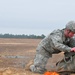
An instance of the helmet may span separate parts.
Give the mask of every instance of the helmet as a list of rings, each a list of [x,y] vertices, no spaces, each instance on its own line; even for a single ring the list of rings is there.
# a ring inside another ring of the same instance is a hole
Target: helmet
[[[71,21],[66,24],[66,29],[68,29],[74,32],[75,32],[75,21]]]

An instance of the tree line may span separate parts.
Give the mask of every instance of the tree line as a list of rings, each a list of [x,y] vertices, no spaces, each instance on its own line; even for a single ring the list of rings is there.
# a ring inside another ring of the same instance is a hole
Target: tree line
[[[30,35],[26,35],[24,34],[20,35],[16,34],[17,35],[11,34],[0,34],[0,38],[25,38],[38,39],[42,39],[46,36],[44,34],[40,35],[33,35],[35,34]]]

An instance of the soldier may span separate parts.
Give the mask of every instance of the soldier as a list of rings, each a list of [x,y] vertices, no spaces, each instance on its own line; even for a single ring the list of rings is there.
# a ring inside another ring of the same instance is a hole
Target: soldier
[[[45,67],[49,58],[52,57],[52,54],[63,52],[66,53],[67,52],[71,53],[69,52],[74,51],[75,53],[75,47],[70,47],[69,45],[70,39],[74,36],[75,32],[75,21],[71,21],[67,23],[65,28],[61,30],[57,29],[59,30],[55,30],[52,32],[40,42],[36,50],[36,54],[33,65],[30,66],[30,70],[33,72],[40,73],[44,73],[46,71]]]

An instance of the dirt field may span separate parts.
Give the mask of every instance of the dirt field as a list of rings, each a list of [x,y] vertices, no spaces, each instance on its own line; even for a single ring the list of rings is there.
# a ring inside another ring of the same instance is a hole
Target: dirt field
[[[41,40],[42,39],[6,39],[0,38],[0,75],[40,75],[38,74],[34,74],[28,71],[25,71],[25,68],[29,61],[34,59],[36,50],[36,48],[38,44]],[[48,70],[53,69],[55,65],[55,61],[56,63],[59,59],[60,61],[63,56],[63,54],[59,54],[57,55],[53,55],[52,59],[53,57],[53,59],[50,60],[49,58],[49,60],[46,67]]]

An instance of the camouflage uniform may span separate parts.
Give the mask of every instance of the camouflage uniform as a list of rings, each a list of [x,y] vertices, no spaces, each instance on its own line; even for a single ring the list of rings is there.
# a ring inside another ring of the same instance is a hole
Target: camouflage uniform
[[[30,66],[31,71],[33,72],[44,73],[46,71],[45,67],[47,62],[50,57],[52,57],[52,53],[53,54],[61,52],[70,52],[71,48],[71,47],[68,46],[68,44],[70,41],[70,39],[65,37],[64,34],[64,29],[61,30],[57,29],[59,30],[55,30],[42,40],[39,44],[36,50],[36,55],[34,60],[34,64]]]

